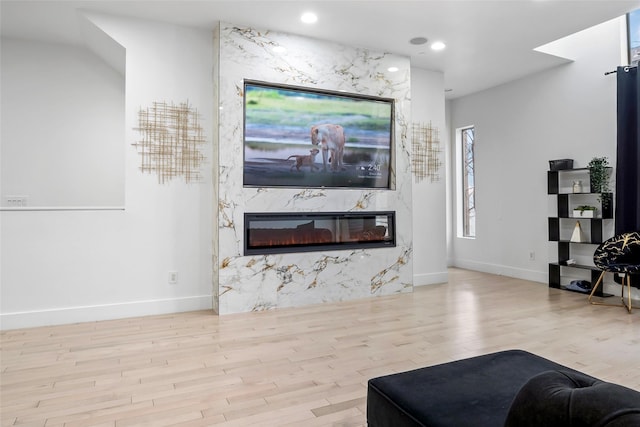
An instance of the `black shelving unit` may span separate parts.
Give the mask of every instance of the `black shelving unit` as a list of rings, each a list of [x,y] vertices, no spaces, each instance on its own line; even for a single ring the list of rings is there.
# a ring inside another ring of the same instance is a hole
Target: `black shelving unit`
[[[556,196],[557,200],[557,215],[548,218],[548,241],[557,242],[557,262],[549,262],[549,287],[563,289],[562,283],[563,269],[569,269],[586,270],[590,272],[591,284],[594,285],[602,271],[592,265],[574,264],[567,264],[567,260],[571,259],[571,251],[572,245],[591,245],[595,251],[595,246],[601,243],[609,237],[604,235],[604,222],[613,220],[613,194],[609,192],[603,193],[584,192],[578,193],[570,192],[561,192],[562,175],[567,174],[564,178],[568,178],[573,174],[577,176],[588,176],[589,168],[578,168],[547,172],[548,194]],[[582,195],[597,195],[600,201],[599,206],[601,215],[594,218],[578,218],[572,216],[572,197]],[[582,224],[586,224],[589,231],[590,240],[586,242],[577,242],[561,239],[562,222],[580,220]],[[595,295],[602,296],[610,296],[602,293],[603,286],[599,288]],[[592,187],[589,182],[589,189]]]

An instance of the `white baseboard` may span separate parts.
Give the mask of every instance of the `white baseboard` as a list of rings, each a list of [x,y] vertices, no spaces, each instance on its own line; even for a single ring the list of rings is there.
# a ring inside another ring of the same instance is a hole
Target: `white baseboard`
[[[212,309],[212,295],[207,295],[157,300],[140,301],[100,305],[41,310],[24,312],[4,313],[0,314],[0,330],[6,330],[87,322],[153,315]]]
[[[423,274],[414,274],[413,278],[414,282],[414,286],[422,286],[426,285],[439,284],[448,282],[448,274],[447,270],[442,272],[431,273]]]
[[[541,283],[548,283],[548,271],[540,272],[542,271],[531,270],[495,264],[484,263],[468,260],[455,259],[453,262],[453,266],[465,269],[521,279],[533,281]]]

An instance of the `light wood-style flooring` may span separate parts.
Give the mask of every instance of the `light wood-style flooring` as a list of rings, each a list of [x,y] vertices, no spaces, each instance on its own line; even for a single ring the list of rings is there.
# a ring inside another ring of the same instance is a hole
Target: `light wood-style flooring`
[[[369,378],[506,349],[521,348],[606,380],[640,390],[640,308],[629,314],[623,309],[588,305],[586,295],[551,289],[543,284],[452,268],[449,283],[416,288],[414,293],[356,301],[217,317],[206,311],[1,332],[1,426],[210,426],[366,426],[366,385]]]

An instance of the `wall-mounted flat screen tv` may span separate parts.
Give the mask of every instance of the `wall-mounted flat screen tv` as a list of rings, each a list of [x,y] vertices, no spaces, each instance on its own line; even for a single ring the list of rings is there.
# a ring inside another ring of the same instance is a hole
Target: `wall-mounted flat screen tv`
[[[637,66],[640,59],[640,9],[627,13],[627,30],[628,40],[627,38],[628,46],[629,64],[633,66]]]
[[[389,189],[393,151],[394,103],[392,99],[291,86],[279,85],[247,80],[244,84],[244,186],[256,187],[343,188]]]

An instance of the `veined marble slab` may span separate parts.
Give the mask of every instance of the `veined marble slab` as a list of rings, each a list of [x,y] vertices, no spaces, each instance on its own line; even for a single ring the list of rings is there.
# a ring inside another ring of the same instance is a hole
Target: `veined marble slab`
[[[218,95],[219,99],[218,154],[218,208],[217,217],[218,239],[216,244],[217,263],[214,267],[215,286],[214,295],[218,295],[218,313],[224,314],[354,299],[412,291],[412,217],[410,143],[410,63],[407,57],[337,44],[316,39],[220,23],[219,34]],[[395,99],[394,147],[392,158],[392,190],[299,188],[243,188],[243,84],[246,79],[391,98]],[[243,215],[247,212],[388,211],[396,211],[396,247],[359,250],[344,250],[256,256],[243,256]],[[273,52],[276,45],[286,48],[284,53]],[[400,70],[392,73],[387,70],[392,64]]]

